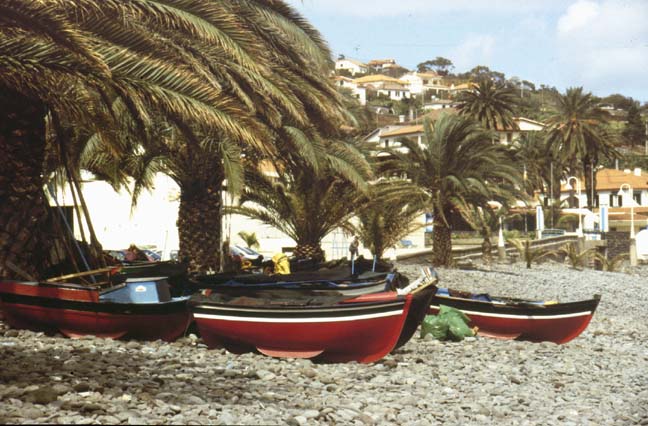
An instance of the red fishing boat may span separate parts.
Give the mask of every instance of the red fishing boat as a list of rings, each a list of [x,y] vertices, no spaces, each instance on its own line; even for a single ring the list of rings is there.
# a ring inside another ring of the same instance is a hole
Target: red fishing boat
[[[439,288],[432,299],[430,306],[430,314],[438,314],[440,305],[453,307],[465,313],[471,319],[470,326],[478,326],[478,334],[485,336],[506,339],[526,340],[535,342],[548,341],[560,344],[568,342],[580,335],[588,326],[600,301],[600,296],[595,294],[594,299],[567,303],[548,302],[499,297],[493,297],[487,294],[475,294],[443,288]]]
[[[116,284],[87,284],[42,282],[0,281],[0,309],[4,312],[5,320],[11,327],[50,332],[60,332],[69,337],[78,337],[86,335],[108,338],[128,338],[172,341],[181,336],[189,325],[191,317],[187,304],[189,297],[171,297],[168,283],[165,278],[139,278]]]
[[[328,292],[290,289],[278,289],[263,292],[262,297],[255,293],[245,296],[216,293],[195,295],[190,303],[197,326],[204,341],[210,347],[222,346],[231,352],[242,353],[257,350],[265,355],[281,357],[312,358],[325,362],[341,362],[356,361],[366,363],[375,361],[383,357],[396,347],[409,340],[423,318],[435,289],[436,276],[429,273],[404,289],[374,293],[351,297],[333,290]]]

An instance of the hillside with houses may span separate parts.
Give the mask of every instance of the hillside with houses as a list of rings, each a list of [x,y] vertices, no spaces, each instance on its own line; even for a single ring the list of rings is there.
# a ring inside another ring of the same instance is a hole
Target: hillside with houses
[[[552,101],[559,92],[556,88],[515,77],[508,77],[503,73],[481,65],[463,73],[452,73],[453,65],[449,59],[440,57],[419,63],[416,70],[410,70],[398,64],[396,59],[374,59],[364,62],[340,54],[335,62],[335,70],[332,77],[337,87],[349,94],[363,107],[371,118],[362,130],[373,137],[378,133],[387,132],[387,139],[395,127],[412,127],[415,133],[421,133],[423,118],[437,116],[427,114],[432,111],[443,110],[449,113],[456,113],[462,93],[474,91],[479,80],[488,79],[510,89],[516,96],[513,112],[519,127],[497,129],[497,138],[504,143],[510,143],[526,131],[540,130],[551,113]],[[608,114],[609,120],[608,126],[614,138],[614,145],[625,155],[621,165],[630,168],[648,168],[648,128],[645,123],[648,119],[648,103],[643,104],[619,93],[596,99],[600,108]],[[614,167],[620,167],[617,161]]]

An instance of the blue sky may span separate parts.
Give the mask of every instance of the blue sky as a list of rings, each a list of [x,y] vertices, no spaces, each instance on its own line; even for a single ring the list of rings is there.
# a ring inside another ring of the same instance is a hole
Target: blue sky
[[[561,91],[570,86],[581,86],[599,96],[617,93],[648,103],[648,0],[357,0],[287,0],[321,32],[330,45],[335,55],[342,54],[365,61],[382,58],[393,58],[406,68],[414,69],[418,63],[441,55],[453,61],[456,72],[464,72],[477,65],[485,65],[510,77],[515,76],[540,84],[555,86]]]

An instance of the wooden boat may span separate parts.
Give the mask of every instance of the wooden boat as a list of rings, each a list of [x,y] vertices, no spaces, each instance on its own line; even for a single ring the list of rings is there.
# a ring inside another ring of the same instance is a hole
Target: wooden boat
[[[191,320],[191,315],[187,305],[189,297],[171,297],[168,283],[165,278],[134,278],[121,283],[87,284],[47,282],[0,281],[0,307],[4,313],[5,320],[11,327],[52,332],[60,332],[69,337],[78,337],[86,335],[115,339],[123,337],[136,339],[173,341],[184,333]]]
[[[332,290],[315,292],[307,289],[276,289],[265,291],[259,296],[253,292],[251,296],[229,295],[215,292],[208,295],[194,295],[190,304],[198,329],[206,344],[211,348],[222,346],[234,353],[242,353],[257,350],[266,355],[280,357],[313,358],[324,362],[343,362],[354,361],[366,363],[373,362],[383,357],[396,347],[405,343],[410,339],[427,311],[431,297],[435,292],[436,275],[427,270],[427,274],[404,289],[350,296]]]
[[[600,301],[600,296],[596,295],[590,300],[565,303],[536,301],[499,297],[492,297],[487,294],[474,294],[443,288],[439,288],[432,299],[430,306],[430,314],[437,314],[441,305],[449,306],[462,311],[471,319],[470,325],[478,327],[478,334],[495,338],[525,340],[537,342],[544,341],[550,341],[560,344],[568,342],[580,335],[589,324]]]
[[[334,291],[346,296],[352,296],[393,290],[407,286],[409,282],[407,278],[397,272],[366,272],[359,274],[351,274],[349,268],[340,267],[336,268],[318,271],[305,271],[284,275],[244,274],[224,274],[198,275],[192,276],[194,291],[202,291],[204,295],[213,292],[219,293],[247,295],[281,289],[286,290],[290,289],[302,291],[307,290],[313,292],[325,292]]]
[[[170,277],[187,276],[187,264],[175,261],[153,261],[151,262],[139,262],[121,263],[119,272],[124,274],[130,278],[153,277]]]

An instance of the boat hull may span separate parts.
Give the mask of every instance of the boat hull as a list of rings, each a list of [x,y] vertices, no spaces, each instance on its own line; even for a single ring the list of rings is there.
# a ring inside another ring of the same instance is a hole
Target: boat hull
[[[544,304],[530,301],[519,301],[515,303],[500,303],[435,295],[432,299],[429,313],[436,315],[439,311],[440,305],[450,306],[464,312],[470,319],[470,326],[478,328],[478,334],[489,337],[524,340],[536,342],[548,341],[560,344],[567,343],[580,335],[588,326],[599,303],[599,298],[584,301],[565,303]]]
[[[316,359],[325,362],[344,362],[353,361],[368,363],[381,359],[393,349],[398,341],[412,302],[412,295],[398,296],[391,292],[380,295],[371,295],[370,299],[349,300],[329,306],[287,306],[283,307],[251,306],[211,303],[197,303],[192,309],[196,323],[205,343],[210,347],[223,346],[236,354],[255,349],[267,355]]]
[[[5,320],[11,327],[38,331],[59,332],[72,338],[90,335],[107,338],[119,338],[124,337],[136,339],[173,341],[182,335],[188,326],[191,318],[187,305],[187,298],[155,303],[119,303],[103,302],[99,300],[100,292],[96,289],[79,286],[61,286],[33,283],[11,282],[0,282],[0,307],[4,313]]]

